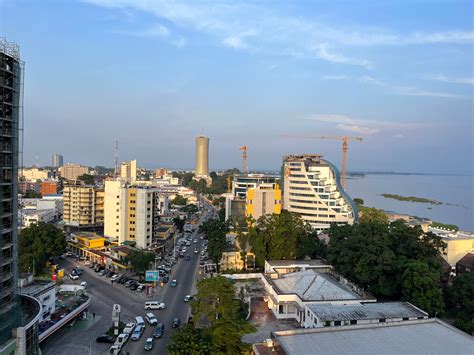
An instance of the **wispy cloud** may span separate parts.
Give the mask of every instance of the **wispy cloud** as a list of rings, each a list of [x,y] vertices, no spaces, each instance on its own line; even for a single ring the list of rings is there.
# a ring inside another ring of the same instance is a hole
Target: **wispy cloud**
[[[444,75],[440,74],[436,75],[427,77],[428,81],[429,80],[444,82],[448,83],[461,84],[474,85],[474,77],[448,77]]]
[[[258,50],[262,52],[302,58],[314,58],[343,65],[352,65],[370,68],[374,65],[367,58],[357,58],[351,55],[351,50],[355,47],[420,45],[427,44],[474,44],[474,31],[457,30],[427,33],[423,32],[398,33],[382,28],[363,26],[332,25],[315,20],[289,16],[268,6],[266,2],[243,1],[237,2],[187,1],[183,0],[171,1],[161,0],[149,1],[127,0],[81,0],[88,3],[108,8],[141,11],[151,14],[160,20],[165,20],[178,28],[197,32],[211,36],[219,43],[230,48],[242,50]],[[257,33],[251,36],[243,36],[250,27]]]
[[[342,130],[356,133],[366,135],[377,133],[380,131],[378,128],[373,128],[356,125],[339,124],[335,127]]]

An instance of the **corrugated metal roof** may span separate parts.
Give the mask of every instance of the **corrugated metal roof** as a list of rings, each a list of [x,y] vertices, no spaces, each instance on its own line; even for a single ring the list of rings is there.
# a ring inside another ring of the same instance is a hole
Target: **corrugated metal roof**
[[[386,319],[395,318],[429,317],[426,313],[419,310],[407,302],[390,302],[386,303],[375,303],[339,305],[323,304],[307,304],[308,308],[315,313],[318,318],[323,321],[350,320]]]

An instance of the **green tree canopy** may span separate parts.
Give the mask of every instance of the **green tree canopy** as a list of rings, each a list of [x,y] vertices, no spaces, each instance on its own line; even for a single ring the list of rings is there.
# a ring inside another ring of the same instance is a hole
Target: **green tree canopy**
[[[190,213],[194,213],[198,211],[199,210],[198,207],[194,204],[189,204],[182,208],[182,211],[185,212]]]
[[[173,218],[173,222],[177,229],[181,232],[182,232],[184,227],[185,221],[178,216],[178,217]]]
[[[190,325],[186,325],[173,333],[171,337],[171,342],[166,347],[166,353],[172,355],[190,354],[203,355],[212,354],[212,347],[211,338],[205,330],[201,329],[196,329]]]
[[[452,290],[452,300],[457,310],[457,315],[455,325],[471,335],[474,331],[474,275],[473,271],[468,273],[464,273],[456,277],[453,283]]]
[[[142,250],[138,251],[134,251],[130,256],[130,261],[133,268],[138,274],[143,274],[150,268],[150,264],[154,261],[155,257],[153,253],[141,251]]]
[[[354,203],[356,203],[358,205],[364,205],[364,200],[360,198],[355,198],[353,199]]]
[[[385,212],[379,209],[373,208],[365,208],[361,211],[361,215],[358,222],[363,223],[380,223],[385,224],[383,223],[388,223],[388,218]]]
[[[426,262],[420,261],[414,261],[407,264],[403,274],[402,285],[402,291],[404,299],[429,313],[430,315],[435,316],[443,311],[443,296],[441,288],[439,286],[441,275],[441,270],[432,270]]]
[[[83,174],[79,176],[78,175],[77,179],[82,181],[87,185],[94,185],[95,183],[95,179],[93,175],[87,174]]]
[[[187,199],[180,195],[176,195],[176,197],[170,202],[174,205],[179,206],[185,206],[187,203]]]
[[[226,234],[229,230],[228,225],[225,223],[217,219],[210,219],[200,225],[199,230],[200,233],[205,233],[206,237],[209,241],[208,246],[208,254],[211,259],[217,264],[218,264],[223,252],[227,246],[226,241]]]
[[[336,270],[376,296],[395,299],[399,299],[402,295],[402,276],[408,263],[415,261],[425,262],[433,272],[440,269],[440,260],[439,251],[444,245],[441,238],[431,233],[424,234],[419,226],[413,228],[400,221],[396,221],[389,224],[369,222],[340,226],[332,225],[329,231],[328,261],[334,266]]]
[[[29,189],[27,190],[26,190],[23,196],[25,198],[40,198],[42,197],[40,193],[36,192],[35,190]]]
[[[51,224],[48,224],[40,222],[42,223],[35,224],[23,229],[20,234],[19,241],[19,267],[22,272],[33,271],[33,264],[36,273],[42,272],[47,261],[52,257],[56,257],[64,253],[67,244],[63,232]]]

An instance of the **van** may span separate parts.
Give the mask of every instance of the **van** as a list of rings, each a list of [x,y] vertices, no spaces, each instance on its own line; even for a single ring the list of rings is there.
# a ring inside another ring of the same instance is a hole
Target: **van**
[[[139,326],[143,326],[144,328],[145,324],[144,320],[141,316],[137,316],[136,318],[135,316],[136,324],[137,328]]]
[[[155,301],[146,301],[145,304],[144,308],[147,310],[156,309],[163,309],[165,308],[165,304],[163,302]]]

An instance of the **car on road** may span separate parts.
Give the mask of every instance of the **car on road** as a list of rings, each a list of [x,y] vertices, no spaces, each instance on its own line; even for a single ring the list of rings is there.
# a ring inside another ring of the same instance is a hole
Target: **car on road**
[[[129,322],[129,324],[128,322],[123,330],[123,333],[126,334],[131,334],[135,328],[135,323],[133,322]]]
[[[170,285],[172,286],[170,287],[176,287],[177,285],[177,280],[175,279],[173,280],[172,281]]]
[[[86,266],[91,266],[92,264],[92,262],[88,260],[86,260],[84,264]]]
[[[197,243],[197,239],[194,239],[193,242],[195,245]]]
[[[180,318],[174,318],[172,323],[172,327],[175,328],[179,327],[181,323]]]
[[[137,316],[136,318],[135,316],[136,326],[141,326],[145,327],[145,323],[143,319],[143,317],[139,316]]]
[[[156,310],[165,309],[166,305],[164,302],[156,301],[149,301],[145,302],[145,310],[158,309]]]
[[[85,288],[87,288],[87,282],[86,281],[82,281],[80,284],[80,286],[81,286]]]
[[[79,278],[80,277],[76,274],[72,274],[72,272],[69,276],[70,279],[73,280],[78,280]]]
[[[199,249],[197,248],[195,248],[194,251],[195,254],[198,254],[199,253]]]
[[[122,348],[125,344],[127,341],[129,337],[129,334],[127,333],[120,333],[115,341],[115,345],[119,345]]]
[[[147,338],[145,344],[144,348],[147,352],[148,351],[152,350],[153,346],[153,338]]]
[[[138,341],[140,338],[143,332],[145,327],[138,324],[132,333],[131,338],[132,341]]]
[[[186,261],[190,261],[191,260],[191,256],[190,255],[186,255],[185,259]]]
[[[101,265],[96,265],[94,269],[95,272],[97,273],[105,269],[105,267]]]
[[[110,335],[104,334],[102,335],[101,335],[96,338],[96,342],[101,343],[109,343],[111,344],[115,342],[115,337],[114,337]]]
[[[83,270],[83,269],[78,267],[75,267],[73,270],[76,274],[80,276],[81,274],[82,276]]]
[[[111,354],[116,355],[120,354],[121,350],[121,347],[118,345],[114,344],[109,350],[108,354]]]
[[[192,300],[194,298],[190,295],[186,295],[184,299],[184,302],[188,302]]]
[[[169,277],[167,276],[163,276],[161,280],[163,283],[168,283],[169,281]]]
[[[67,251],[65,255],[68,256],[73,256],[73,253],[71,251]]]
[[[151,325],[155,325],[159,322],[158,321],[154,314],[152,313],[146,313],[146,314],[145,318],[147,322]]]
[[[155,338],[159,338],[163,335],[164,331],[164,324],[159,322],[155,329],[153,333],[153,337]]]

